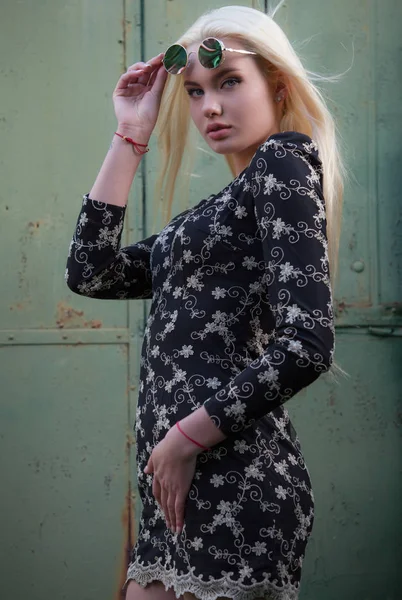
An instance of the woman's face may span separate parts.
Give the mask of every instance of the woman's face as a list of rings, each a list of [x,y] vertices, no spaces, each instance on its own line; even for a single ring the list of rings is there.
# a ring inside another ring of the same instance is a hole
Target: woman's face
[[[275,93],[257,65],[254,56],[228,52],[224,52],[224,61],[218,68],[209,70],[203,67],[198,60],[199,43],[194,43],[187,48],[188,53],[192,52],[185,70],[182,75],[185,88],[189,96],[191,116],[197,128],[212,150],[220,154],[231,154],[237,174],[242,171],[248,164],[258,147],[271,135],[280,131],[280,116],[283,102],[275,103]],[[229,48],[244,49],[239,41],[228,38],[222,38],[222,42]]]

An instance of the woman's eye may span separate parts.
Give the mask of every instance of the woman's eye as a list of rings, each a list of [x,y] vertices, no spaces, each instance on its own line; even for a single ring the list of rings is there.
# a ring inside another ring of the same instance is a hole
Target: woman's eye
[[[229,78],[231,79],[227,79],[223,84],[223,86],[230,87],[228,88],[234,87],[238,84],[240,83],[240,79],[236,78]]]
[[[201,89],[199,88],[195,88],[193,89],[188,89],[187,92],[190,97],[200,97],[202,94],[203,93]]]

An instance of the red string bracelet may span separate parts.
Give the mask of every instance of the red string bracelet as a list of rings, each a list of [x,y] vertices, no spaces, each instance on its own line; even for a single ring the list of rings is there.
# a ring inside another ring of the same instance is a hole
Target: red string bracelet
[[[147,144],[143,144],[136,142],[131,138],[123,135],[117,132],[114,134],[120,137],[129,143],[131,143],[134,147],[138,154],[142,155],[146,154],[149,150],[147,146]]]
[[[208,447],[204,446],[193,439],[184,432],[181,428],[179,422],[176,422],[176,425],[179,430],[185,437],[196,445],[204,450],[210,450]]]

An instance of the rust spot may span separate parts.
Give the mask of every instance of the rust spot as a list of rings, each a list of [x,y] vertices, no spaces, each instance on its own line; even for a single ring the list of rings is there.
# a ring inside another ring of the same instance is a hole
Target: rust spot
[[[135,515],[131,485],[130,470],[130,459],[131,446],[134,442],[131,431],[127,431],[125,447],[125,462],[128,467],[128,484],[127,493],[125,497],[124,506],[121,517],[124,535],[122,554],[119,568],[117,588],[114,596],[114,600],[120,600],[125,599],[126,591],[122,589],[126,578],[127,569],[131,558],[131,554],[135,539]]]
[[[121,600],[125,598],[125,590],[122,589],[125,581],[128,565],[130,561],[131,553],[134,542],[134,513],[131,494],[131,483],[129,482],[127,493],[125,500],[125,505],[122,512],[121,521],[125,535],[125,539],[122,554],[122,558],[118,578],[118,584],[114,599],[115,600]]]
[[[62,302],[57,303],[56,325],[61,329],[68,328],[83,328],[100,329],[102,326],[102,321],[98,320],[85,320],[83,311],[77,310]]]
[[[57,305],[57,318],[56,323],[59,328],[75,328],[83,325],[83,311],[78,311],[60,301]]]
[[[25,283],[26,285],[26,280],[25,280],[27,261],[27,256],[26,252],[22,249],[21,256],[21,269],[18,271],[19,287],[21,290],[23,287]],[[22,240],[23,243],[26,240]]]
[[[91,328],[96,329],[100,329],[102,326],[102,322],[99,320],[92,320],[88,322],[85,324]]]
[[[48,226],[48,227],[52,224],[51,217],[47,216],[44,218],[33,221],[29,221],[27,225],[28,232],[31,236],[37,233],[39,229],[43,226]]]
[[[37,234],[40,227],[44,222],[43,220],[39,220],[34,222],[31,221],[29,222],[27,228],[28,228],[28,232],[31,237]]]
[[[129,460],[131,450],[131,446],[134,445],[135,445],[135,440],[131,432],[128,432],[126,436],[126,462],[130,461]]]
[[[25,310],[25,309],[29,303],[29,301],[25,301],[27,302],[18,302],[12,305],[10,305],[9,310],[14,311],[12,310],[16,310],[20,311]]]
[[[342,301],[338,302],[336,310],[337,314],[342,314],[346,309],[346,303]]]
[[[132,30],[132,23],[131,21],[126,19],[125,22],[125,31],[126,35],[130,34]]]
[[[106,495],[109,495],[110,493],[112,480],[112,476],[109,474],[104,477],[104,486],[106,491]]]
[[[336,316],[340,315],[345,312],[346,314],[348,310],[349,309],[369,308],[372,307],[372,302],[364,300],[363,300],[359,302],[352,303],[348,303],[342,300],[335,302],[335,312]]]

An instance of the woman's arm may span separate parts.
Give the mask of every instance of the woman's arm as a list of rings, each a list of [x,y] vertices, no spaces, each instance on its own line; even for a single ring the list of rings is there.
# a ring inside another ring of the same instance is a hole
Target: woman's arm
[[[142,155],[136,153],[132,144],[115,135],[112,140],[111,145],[93,186],[89,193],[89,197],[100,202],[111,204],[122,207],[126,207],[132,183],[142,158]],[[122,135],[129,137],[142,144],[148,144],[149,140],[149,134],[137,128],[128,127],[123,125],[119,125],[117,131]]]
[[[261,237],[266,268],[265,279],[268,309],[272,311],[276,322],[275,341],[267,346],[265,352],[220,390],[205,401],[204,406],[182,421],[184,431],[205,446],[212,444],[223,434],[227,436],[240,431],[278,407],[329,369],[332,362],[334,347],[334,329],[326,234],[325,204],[322,196],[320,163],[312,145],[306,144],[298,148],[293,143],[267,142],[256,155],[246,173],[247,184],[254,198],[255,214]],[[215,436],[211,426],[205,424],[205,410],[217,428]]]
[[[115,136],[90,193],[85,196],[69,251],[65,279],[70,289],[78,294],[104,299],[148,298],[152,295],[150,265],[149,257],[156,235],[126,248],[119,249],[128,197],[135,174],[143,157],[134,151],[134,146],[118,136]],[[144,144],[148,143],[148,135],[123,126],[118,126],[118,132]]]
[[[100,299],[150,298],[152,294],[152,280],[150,264],[150,255],[157,233],[146,239],[124,248],[120,248],[120,243],[124,222],[125,208],[93,200],[86,195],[78,218],[75,232],[70,246],[65,277],[68,286],[74,293]]]
[[[115,136],[90,193],[85,196],[69,251],[65,279],[68,286],[75,293],[100,299],[150,298],[152,294],[150,264],[150,253],[157,234],[126,248],[119,249],[128,197],[133,180],[142,158],[140,154],[136,153],[132,144],[119,137]],[[149,136],[139,130],[130,129],[124,126],[118,126],[118,132],[144,144],[148,143]]]
[[[73,292],[93,297],[114,299],[125,298],[148,298],[152,295],[151,285],[150,254],[156,235],[126,248],[120,249],[125,210],[131,186],[142,157],[133,144],[115,135],[90,193],[85,196],[69,252],[65,277],[68,285]],[[113,94],[113,99],[119,134],[129,137],[139,144],[147,144],[155,126],[167,74],[162,65],[162,55],[158,55],[146,63],[140,62],[133,65],[120,77]]]

